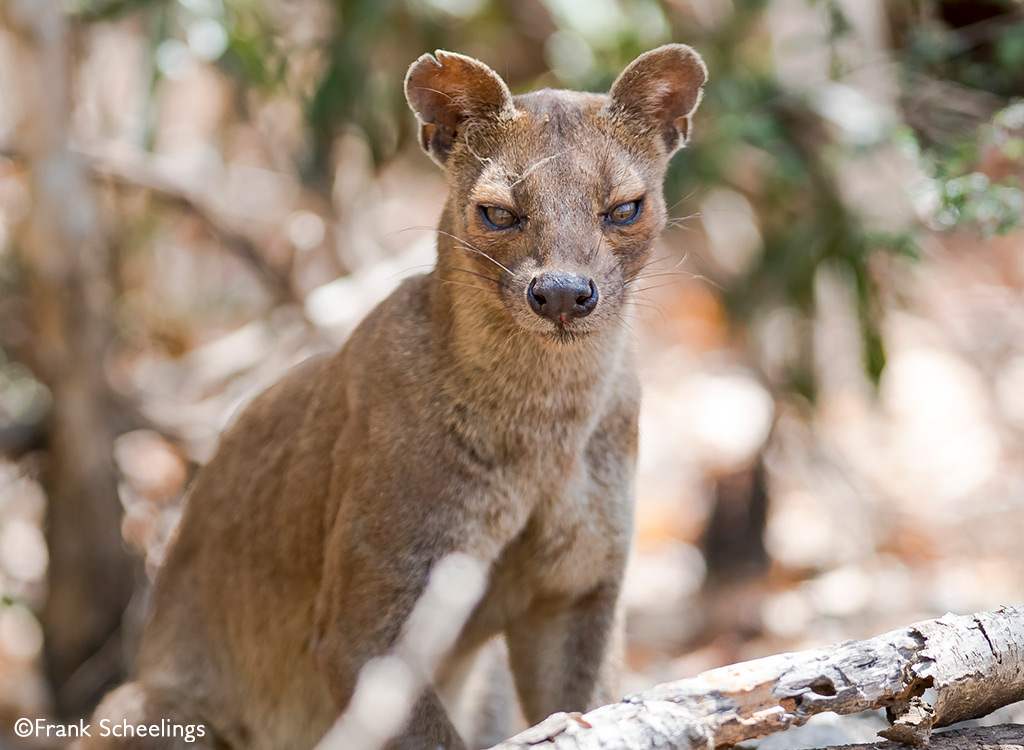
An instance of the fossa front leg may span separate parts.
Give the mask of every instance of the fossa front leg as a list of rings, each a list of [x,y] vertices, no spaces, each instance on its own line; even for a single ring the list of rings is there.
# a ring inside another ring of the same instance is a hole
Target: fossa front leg
[[[385,745],[384,750],[466,750],[466,745],[452,723],[433,686],[428,686],[414,705],[403,731]]]
[[[617,604],[620,582],[615,580],[602,583],[580,596],[541,599],[510,623],[506,630],[511,668],[526,720],[533,725],[556,711],[586,711],[613,699],[616,679],[615,653],[618,639]]]
[[[622,623],[618,600],[632,539],[633,496],[631,490],[636,457],[638,397],[634,383],[631,388],[623,388],[624,398],[600,423],[587,446],[586,465],[595,491],[583,513],[589,520],[579,528],[590,528],[586,539],[574,533],[576,549],[564,552],[575,557],[574,567],[598,578],[596,584],[573,595],[537,595],[525,610],[511,620],[506,627],[511,667],[524,713],[532,725],[556,711],[585,711],[618,698],[617,689],[618,668],[622,645]],[[601,550],[601,554],[591,557],[593,550]]]
[[[400,576],[394,567],[370,552],[364,550],[347,554],[339,573],[326,573],[318,609],[318,630],[320,634],[316,648],[317,665],[325,677],[340,714],[347,710],[356,692],[361,670],[373,659],[395,651],[403,635],[404,627],[426,587],[431,561],[422,562],[423,571],[411,574],[408,569]],[[403,729],[386,747],[390,750],[465,750],[465,746],[437,696],[433,685],[428,683],[418,695],[407,696],[413,701]],[[415,672],[420,665],[410,664]]]
[[[361,669],[373,658],[395,652],[428,682],[415,700],[404,730],[387,746],[388,750],[464,750],[465,745],[439,699],[429,671],[437,664],[420,663],[424,632],[450,631],[454,640],[463,625],[449,607],[420,619],[430,608],[419,608],[420,603],[435,598],[439,586],[451,586],[447,599],[482,592],[487,570],[517,525],[515,508],[508,519],[481,487],[448,487],[434,495],[430,489],[446,487],[442,477],[428,476],[414,487],[393,487],[386,476],[371,485],[379,490],[372,497],[342,501],[326,549],[323,577],[317,601],[317,662],[341,713],[352,701]],[[471,570],[463,577],[441,561],[458,552],[464,555]],[[456,660],[466,651],[480,645],[462,636],[446,656]],[[467,618],[476,600],[464,602]],[[444,654],[433,654],[427,661],[435,662]],[[443,568],[446,574],[432,580],[432,576]]]

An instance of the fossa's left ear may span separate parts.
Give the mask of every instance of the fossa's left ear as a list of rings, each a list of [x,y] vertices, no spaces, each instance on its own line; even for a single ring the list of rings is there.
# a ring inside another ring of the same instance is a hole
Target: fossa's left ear
[[[681,44],[669,44],[644,53],[631,63],[618,77],[611,88],[608,109],[613,118],[629,120],[657,132],[663,139],[669,156],[688,141],[691,128],[691,118],[701,99],[703,86],[707,79],[707,69],[701,58],[691,47]]]
[[[420,138],[423,149],[442,167],[455,144],[458,134],[468,120],[477,119],[513,117],[515,112],[511,93],[502,79],[490,68],[478,60],[459,54],[438,50],[435,55],[425,54],[411,65],[405,81],[406,98],[421,124]]]

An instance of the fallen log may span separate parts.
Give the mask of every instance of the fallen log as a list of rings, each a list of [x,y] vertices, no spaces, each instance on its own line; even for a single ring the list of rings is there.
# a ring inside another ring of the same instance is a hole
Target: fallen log
[[[933,734],[928,744],[929,750],[1024,750],[1024,725],[1016,724],[1006,724],[988,727],[972,727]],[[830,746],[824,750],[902,750],[903,746],[899,743],[891,741],[882,741],[873,743],[838,746]]]
[[[804,724],[813,715],[824,712],[848,714],[885,707],[892,726],[881,734],[906,745],[926,745],[933,729],[976,717],[1024,699],[1024,607],[1007,607],[996,611],[924,621],[863,641],[849,641],[822,648],[773,656],[708,671],[690,679],[668,683],[583,714],[559,713],[491,749],[498,750],[700,750],[738,743]]]

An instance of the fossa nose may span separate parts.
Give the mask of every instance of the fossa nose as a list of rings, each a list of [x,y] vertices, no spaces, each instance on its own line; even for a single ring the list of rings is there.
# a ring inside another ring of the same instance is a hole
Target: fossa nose
[[[587,316],[594,310],[598,302],[598,290],[593,280],[578,273],[558,270],[542,272],[532,280],[527,291],[527,299],[532,310],[538,315],[564,325],[575,319]]]

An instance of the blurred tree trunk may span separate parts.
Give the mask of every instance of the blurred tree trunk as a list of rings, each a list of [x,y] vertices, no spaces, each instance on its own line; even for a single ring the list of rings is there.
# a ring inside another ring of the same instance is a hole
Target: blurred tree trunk
[[[16,147],[24,160],[31,193],[31,209],[17,230],[15,242],[35,323],[34,357],[37,374],[51,390],[52,404],[46,439],[49,456],[43,482],[48,498],[46,534],[49,552],[48,596],[41,615],[46,673],[54,692],[56,712],[63,717],[87,710],[102,690],[124,672],[120,638],[122,615],[134,591],[134,564],[120,536],[121,513],[113,455],[112,398],[104,372],[113,304],[106,257],[86,176],[68,145],[72,106],[71,39],[59,3],[48,0],[3,0],[0,12],[14,39],[22,92]]]
[[[764,574],[769,566],[769,558],[764,542],[769,500],[763,449],[749,465],[714,477],[714,505],[702,542],[702,549],[707,565],[707,582],[712,587],[748,581]]]

